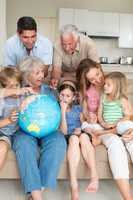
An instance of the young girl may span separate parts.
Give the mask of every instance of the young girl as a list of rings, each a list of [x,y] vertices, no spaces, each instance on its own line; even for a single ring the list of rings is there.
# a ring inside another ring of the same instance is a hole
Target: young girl
[[[17,128],[17,124],[18,114],[17,110],[20,103],[19,99],[17,95],[12,95],[11,97],[7,97],[7,98],[0,97],[0,169],[1,169],[5,162],[8,151],[11,145],[11,136],[16,132]],[[17,87],[18,89],[20,88],[21,76],[20,72],[15,68],[11,68],[7,67],[8,68],[3,68],[0,73],[0,83],[3,88],[8,89],[15,89],[17,92]]]
[[[125,75],[119,72],[113,72],[109,74],[105,77],[104,93],[101,99],[101,103],[99,109],[98,115],[99,121],[104,129],[105,130],[92,131],[94,135],[95,134],[100,136],[112,133],[112,134],[116,134],[116,133],[120,136],[122,136],[122,138],[129,153],[132,161],[133,163],[133,120],[132,122],[133,116],[133,109],[128,99],[127,94],[127,81]]]
[[[132,118],[133,112],[132,106],[128,100],[127,93],[127,82],[126,78],[124,74],[120,72],[113,72],[106,75],[105,79],[104,92],[102,96],[100,105],[98,113],[98,119],[101,125],[104,129],[105,130],[95,131],[95,134],[100,135],[111,133],[115,134],[117,133],[120,135],[124,134],[129,128],[133,128],[133,122],[129,120],[133,119]]]
[[[76,176],[77,174],[77,170],[80,158],[80,153],[82,153],[82,155],[87,165],[90,170],[90,175],[91,179],[89,184],[86,189],[87,192],[96,192],[98,189],[98,177],[96,169],[95,158],[95,151],[93,146],[91,143],[89,138],[87,134],[81,132],[81,122],[80,115],[82,111],[81,107],[79,105],[75,105],[74,103],[76,91],[76,87],[74,83],[70,81],[64,81],[59,88],[59,96],[61,109],[62,117],[61,126],[60,126],[62,131],[67,138],[68,142],[68,147],[67,156],[69,168],[70,178],[71,198],[73,200],[79,200],[79,193],[77,180]]]

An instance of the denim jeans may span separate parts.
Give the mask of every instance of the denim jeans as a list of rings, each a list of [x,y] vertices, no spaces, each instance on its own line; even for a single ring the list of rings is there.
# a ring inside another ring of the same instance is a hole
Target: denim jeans
[[[41,188],[50,188],[55,189],[56,185],[56,181],[60,166],[62,161],[63,161],[66,150],[66,142],[64,137],[62,133],[58,131],[54,133],[44,137],[40,139],[38,139],[25,133],[21,131],[19,131],[13,138],[13,150],[15,151],[16,157],[18,164],[21,180],[24,187],[25,192],[27,193],[31,192],[35,190],[41,190]],[[39,154],[39,158],[38,160],[38,156]]]

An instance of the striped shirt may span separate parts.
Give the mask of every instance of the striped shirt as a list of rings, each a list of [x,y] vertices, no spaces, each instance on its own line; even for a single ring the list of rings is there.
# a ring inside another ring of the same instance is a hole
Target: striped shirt
[[[102,104],[103,108],[103,112],[102,110],[103,113],[102,113],[104,121],[108,123],[112,123],[111,124],[116,122],[124,116],[123,109],[122,105],[121,100],[108,101],[104,96]]]

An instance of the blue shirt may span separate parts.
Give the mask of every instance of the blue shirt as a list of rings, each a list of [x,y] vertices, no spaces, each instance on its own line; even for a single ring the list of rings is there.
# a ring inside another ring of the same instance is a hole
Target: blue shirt
[[[80,114],[82,111],[81,106],[79,105],[73,105],[70,111],[68,112],[66,112],[67,129],[67,133],[70,134],[72,134],[75,128],[80,128],[81,126],[80,118]]]
[[[5,47],[4,58],[4,66],[15,66],[19,64],[24,58],[28,56],[27,51],[25,47],[19,38],[19,37],[17,34],[7,40]],[[34,56],[39,58],[43,61],[45,65],[48,65],[52,64],[53,51],[53,47],[51,42],[46,38],[42,36],[37,34],[37,38],[35,44],[33,48],[30,52],[30,56]]]
[[[0,120],[5,119],[3,118],[8,118],[13,110],[16,109],[17,111],[20,105],[20,100],[19,98],[7,97],[3,99],[2,97],[0,100]],[[13,122],[15,123],[12,123],[8,125],[1,128],[0,129],[0,135],[4,135],[9,136],[13,135],[13,133],[15,133],[17,129],[18,125],[17,127],[17,122]]]
[[[43,84],[41,85],[40,94],[50,95],[56,102],[57,100],[57,95],[56,91],[49,87],[49,85],[45,84]]]

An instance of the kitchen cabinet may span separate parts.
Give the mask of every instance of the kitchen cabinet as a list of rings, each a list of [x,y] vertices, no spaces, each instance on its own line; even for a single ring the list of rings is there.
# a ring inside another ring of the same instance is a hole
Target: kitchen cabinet
[[[80,14],[80,11],[79,14],[80,24],[82,20],[83,21],[85,22],[81,24],[87,23],[86,24],[87,34],[91,36],[101,36],[114,37],[118,37],[119,35],[119,14],[115,13],[99,12],[88,11],[88,14],[84,14],[85,17],[86,15],[86,19],[81,17],[84,16]],[[82,30],[81,28],[79,25],[79,29]]]
[[[119,47],[124,48],[133,48],[133,14],[120,14],[120,32],[119,43]]]
[[[66,24],[72,24],[76,25],[81,32],[87,32],[88,35],[93,36],[103,36],[118,37],[119,35],[119,14],[117,13],[100,12],[90,11],[87,9],[67,9],[61,8],[59,11],[59,27]]]
[[[106,35],[108,36],[115,37],[119,37],[119,14],[117,13],[111,13],[103,12],[103,27],[104,25],[103,32],[104,32],[106,37]],[[101,25],[102,27],[102,24]]]
[[[88,28],[88,24],[89,26],[88,19],[88,9],[75,9],[74,12],[74,23],[78,28],[81,32],[86,32],[87,34]]]
[[[103,13],[97,12],[88,12],[88,20],[87,18],[88,27],[87,34],[91,36],[103,36],[105,31],[104,30],[105,28],[103,24],[103,19],[104,21],[103,17]]]

